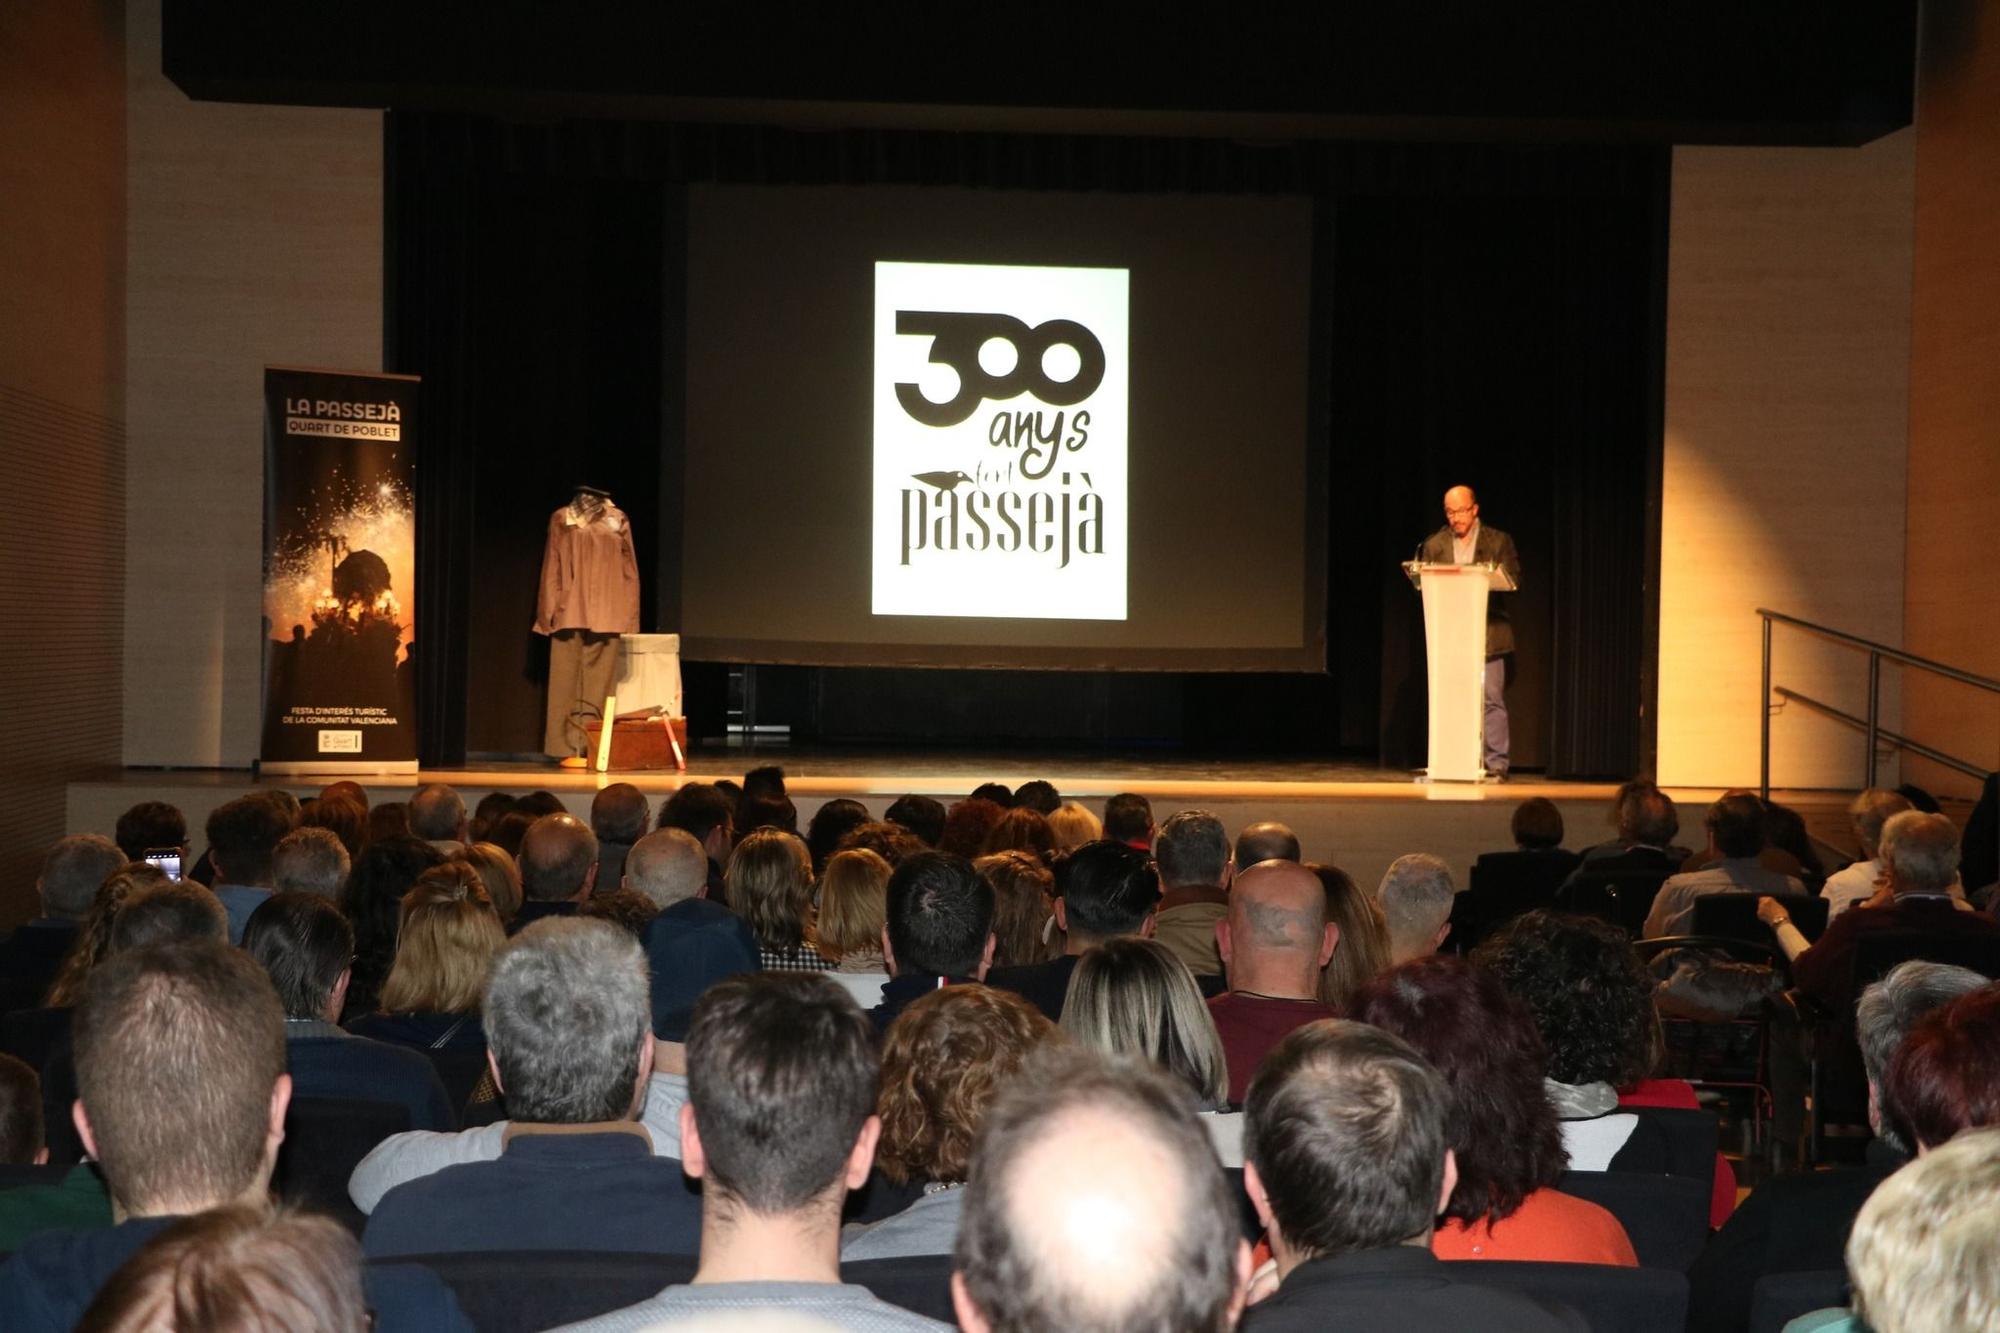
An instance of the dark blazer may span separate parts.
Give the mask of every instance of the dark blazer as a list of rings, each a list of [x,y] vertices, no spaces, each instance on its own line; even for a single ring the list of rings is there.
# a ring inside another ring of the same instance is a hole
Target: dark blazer
[[[1518,586],[1521,576],[1520,562],[1511,536],[1482,522],[1475,540],[1474,563],[1492,563],[1505,571]],[[1506,594],[1495,592],[1488,597],[1487,653],[1489,657],[1513,653],[1515,649],[1515,639],[1508,613]],[[1418,558],[1422,563],[1454,563],[1454,538],[1448,525],[1440,528],[1425,540],[1420,548]]]
[[[1566,1333],[1586,1327],[1574,1311],[1547,1306],[1518,1292],[1463,1281],[1459,1273],[1469,1265],[1446,1266],[1426,1248],[1399,1246],[1351,1253],[1309,1261],[1290,1272],[1276,1293],[1246,1311],[1241,1325],[1245,1333],[1333,1333],[1343,1330],[1403,1329],[1404,1333],[1476,1329],[1486,1333]]]
[[[1025,998],[1053,1022],[1060,1021],[1070,979],[1078,962],[1078,956],[1066,954],[1044,962],[992,969],[985,980],[988,986],[1014,992]]]
[[[0,1013],[38,1007],[78,936],[78,922],[57,918],[41,918],[23,924],[0,945]]]
[[[1757,1187],[1709,1242],[1690,1270],[1689,1327],[1721,1333],[1741,1333],[1749,1327],[1753,1294],[1759,1278],[1776,1273],[1842,1269],[1844,1248],[1855,1217],[1873,1190],[1896,1169],[1891,1165],[1871,1165],[1820,1172],[1776,1176]]]

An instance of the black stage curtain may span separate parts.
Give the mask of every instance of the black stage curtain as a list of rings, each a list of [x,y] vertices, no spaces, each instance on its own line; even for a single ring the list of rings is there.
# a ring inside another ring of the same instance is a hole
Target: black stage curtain
[[[1327,143],[1248,145],[1228,141],[890,131],[827,132],[615,121],[520,124],[458,114],[394,112],[388,118],[389,369],[424,375],[427,449],[422,472],[418,584],[427,628],[419,658],[426,763],[462,763],[466,753],[538,750],[546,650],[529,631],[544,523],[579,480],[609,487],[633,518],[649,587],[646,629],[677,620],[680,507],[659,461],[678,450],[679,187],[691,182],[925,184],[1002,188],[1307,193],[1322,206],[1323,353],[1330,359],[1329,663],[1327,675],[1016,673],[793,668],[759,671],[761,715],[824,740],[1170,746],[1196,751],[1376,753],[1388,767],[1423,763],[1421,615],[1397,566],[1441,520],[1441,492],[1459,480],[1478,486],[1486,520],[1515,534],[1527,572],[1513,608],[1521,645],[1510,695],[1516,765],[1562,776],[1627,775],[1644,765],[1645,625],[1657,602],[1644,577],[1659,528],[1647,501],[1659,454],[1667,149]],[[719,710],[720,679],[690,667],[691,710]],[[754,487],[746,478],[744,514],[690,518],[739,524],[754,541]],[[1226,551],[1230,525],[1254,516],[1219,514],[1212,540]]]

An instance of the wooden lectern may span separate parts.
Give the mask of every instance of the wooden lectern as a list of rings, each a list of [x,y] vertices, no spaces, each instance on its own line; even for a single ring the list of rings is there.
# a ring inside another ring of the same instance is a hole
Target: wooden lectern
[[[1483,766],[1484,678],[1488,599],[1490,591],[1513,591],[1517,585],[1502,568],[1489,564],[1445,564],[1410,561],[1402,566],[1409,578],[1422,592],[1427,647],[1429,700],[1428,781],[1478,781],[1487,776]]]

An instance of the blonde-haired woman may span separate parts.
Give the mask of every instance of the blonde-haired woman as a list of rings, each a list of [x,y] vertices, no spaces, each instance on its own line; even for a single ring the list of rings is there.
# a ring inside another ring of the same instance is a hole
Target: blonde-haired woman
[[[882,940],[886,917],[886,889],[892,870],[887,861],[873,850],[858,848],[832,854],[818,882],[818,905],[813,947],[842,973],[876,974],[885,970]]]
[[[810,943],[813,928],[811,859],[805,843],[794,834],[772,829],[758,829],[745,836],[732,853],[724,874],[726,904],[748,925],[759,946],[761,966],[764,971],[827,971],[835,965]]]
[[[1078,802],[1070,801],[1048,815],[1048,822],[1057,851],[1069,851],[1088,843],[1103,838],[1102,823],[1094,813]]]

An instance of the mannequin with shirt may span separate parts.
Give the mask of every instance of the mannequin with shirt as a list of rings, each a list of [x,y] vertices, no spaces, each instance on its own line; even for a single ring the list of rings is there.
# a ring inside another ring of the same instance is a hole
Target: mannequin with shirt
[[[552,639],[544,743],[546,753],[568,767],[584,767],[588,737],[582,723],[600,711],[618,671],[618,637],[639,629],[639,578],[629,518],[613,503],[607,490],[579,485],[570,502],[549,517],[534,631]]]

